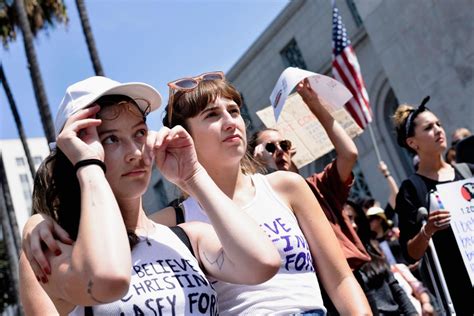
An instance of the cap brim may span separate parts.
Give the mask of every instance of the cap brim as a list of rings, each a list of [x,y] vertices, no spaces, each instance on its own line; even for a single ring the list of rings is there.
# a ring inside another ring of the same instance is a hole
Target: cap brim
[[[160,94],[156,89],[149,85],[143,83],[135,82],[128,83],[124,83],[105,91],[92,102],[94,102],[99,98],[103,96],[108,95],[118,94],[127,96],[133,99],[143,99],[149,102],[150,108],[150,112],[156,110],[161,106],[162,102],[162,98]],[[140,107],[144,110],[146,105],[142,104],[144,103],[137,102]]]

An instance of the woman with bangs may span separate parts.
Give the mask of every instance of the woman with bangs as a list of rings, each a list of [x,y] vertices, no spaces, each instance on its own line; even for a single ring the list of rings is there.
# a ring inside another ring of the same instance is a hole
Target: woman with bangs
[[[445,295],[441,301],[447,314],[454,312],[458,315],[474,315],[474,307],[472,301],[474,291],[465,267],[450,224],[450,211],[441,208],[437,210],[430,210],[429,194],[432,190],[436,191],[436,185],[460,180],[472,176],[474,165],[468,164],[463,164],[452,166],[443,160],[443,154],[447,147],[446,134],[438,117],[424,105],[430,100],[427,96],[418,108],[406,104],[400,105],[394,114],[393,119],[396,127],[398,144],[419,157],[418,171],[402,183],[396,199],[396,211],[399,217],[400,243],[404,257],[410,263],[414,263],[419,260],[428,252],[427,261],[423,260],[421,271],[424,283],[431,286],[431,292],[436,293],[436,286],[441,296],[444,290],[438,280],[431,279],[427,266],[428,263],[435,274],[435,266],[428,248],[430,240],[433,240],[452,302],[451,307]],[[429,210],[429,215],[424,225],[419,212],[421,206]],[[435,281],[434,288],[431,281]]]
[[[302,177],[293,173],[279,171],[265,176],[258,174],[251,157],[247,152],[246,128],[240,112],[242,102],[239,92],[226,81],[222,72],[210,72],[196,77],[179,79],[169,83],[170,97],[166,114],[163,120],[164,130],[183,127],[193,139],[198,162],[223,193],[236,204],[242,214],[253,218],[277,248],[280,255],[279,271],[276,276],[259,285],[232,284],[224,280],[210,279],[218,295],[221,314],[228,315],[285,315],[292,314],[325,315],[326,310],[323,305],[316,272],[320,275],[323,285],[341,314],[360,315],[372,315],[365,296],[353,275],[343,255],[333,231],[313,194]],[[185,222],[199,221],[209,223],[213,212],[185,188],[183,192],[189,196],[183,203]],[[151,215],[154,221],[170,226],[180,223],[174,208],[170,207]],[[41,239],[41,235],[51,234],[51,230],[59,231],[58,227],[44,224],[36,226],[45,233],[34,232],[31,228],[26,229],[32,240]],[[213,198],[225,214],[229,211],[217,196]],[[225,223],[233,227],[241,224],[229,217]],[[253,271],[255,265],[247,264],[241,268]],[[220,258],[215,258],[216,263],[220,263]]]
[[[57,147],[39,168],[34,185],[34,211],[48,215],[66,230],[62,235],[67,243],[55,242],[55,251],[46,250],[45,255],[50,264],[42,276],[30,255],[22,254],[20,260],[21,299],[27,315],[148,315],[152,314],[189,315],[215,315],[219,313],[216,294],[206,275],[228,282],[254,284],[267,280],[277,272],[280,257],[271,242],[251,218],[244,216],[230,199],[218,188],[197,159],[192,139],[183,128],[164,129],[157,133],[149,132],[145,120],[149,111],[159,107],[162,98],[155,89],[143,83],[119,83],[104,77],[92,77],[69,86],[56,118]],[[146,147],[155,157],[157,166],[165,177],[193,196],[205,207],[214,226],[203,223],[186,223],[170,228],[153,222],[147,218],[142,206],[142,196],[149,184],[151,172],[151,164]],[[50,246],[51,240],[45,237],[44,242]],[[67,234],[73,239],[68,241]]]
[[[238,285],[219,281],[213,283],[219,297],[219,304],[222,314],[236,315],[241,314],[301,314],[324,315],[326,311],[323,305],[316,272],[320,274],[323,283],[341,314],[371,314],[366,298],[348,266],[332,230],[317,201],[303,178],[297,174],[286,172],[276,172],[265,176],[257,173],[251,158],[247,153],[246,127],[240,112],[242,101],[239,92],[226,81],[222,72],[211,72],[196,77],[180,79],[169,83],[170,95],[167,112],[163,120],[164,125],[168,127],[183,126],[190,134],[194,141],[198,160],[223,192],[239,206],[243,214],[251,216],[266,233],[280,252],[281,264],[279,272],[270,280],[255,286]],[[189,197],[183,203],[185,221],[198,221],[209,222],[207,208],[193,197]]]

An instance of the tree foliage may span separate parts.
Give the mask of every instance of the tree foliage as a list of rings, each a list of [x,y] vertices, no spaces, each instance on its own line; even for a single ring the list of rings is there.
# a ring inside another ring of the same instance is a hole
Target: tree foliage
[[[59,23],[67,24],[68,20],[65,3],[61,0],[19,0],[24,1],[25,7],[32,32],[35,37],[40,30],[47,30]],[[8,43],[16,40],[18,29],[18,15],[15,9],[14,0],[0,0],[0,36],[4,47],[8,47]]]

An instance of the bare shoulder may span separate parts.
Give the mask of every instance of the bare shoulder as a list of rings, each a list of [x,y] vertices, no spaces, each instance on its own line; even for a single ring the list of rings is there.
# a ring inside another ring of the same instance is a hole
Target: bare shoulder
[[[306,182],[304,178],[300,175],[294,172],[286,171],[277,171],[272,173],[265,176],[268,181],[273,189],[278,192],[293,192],[299,190],[302,186],[306,186]]]
[[[74,305],[61,298],[62,288],[64,282],[58,278],[58,274],[65,274],[69,269],[72,246],[64,244],[59,242],[58,244],[61,250],[61,255],[57,256],[48,251],[45,253],[51,266],[51,273],[48,277],[48,281],[41,284],[37,281],[29,262],[23,253],[20,258],[20,294],[23,306],[29,306],[25,309],[26,315],[61,315],[70,313],[73,309]]]
[[[176,215],[175,211],[173,207],[167,207],[149,215],[148,216],[149,218],[155,222],[169,227],[177,225],[176,224]]]
[[[53,302],[37,280],[31,267],[24,253],[22,251],[19,261],[19,271],[20,289],[19,293],[21,302],[25,311],[26,315],[59,315],[59,314]]]

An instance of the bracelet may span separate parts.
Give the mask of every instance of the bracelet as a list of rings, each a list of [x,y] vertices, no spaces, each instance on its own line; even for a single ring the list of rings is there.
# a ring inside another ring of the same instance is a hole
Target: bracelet
[[[106,171],[106,166],[104,162],[98,159],[85,159],[78,162],[74,165],[74,172],[77,173],[78,169],[85,166],[92,165],[97,165],[101,167],[104,172],[105,175]]]
[[[383,177],[387,178],[392,175],[389,173],[387,173],[383,175],[385,176]]]
[[[432,235],[428,235],[428,234],[425,229],[426,225],[423,225],[421,229],[421,231],[424,236],[427,240],[431,240],[429,239],[433,236]]]

